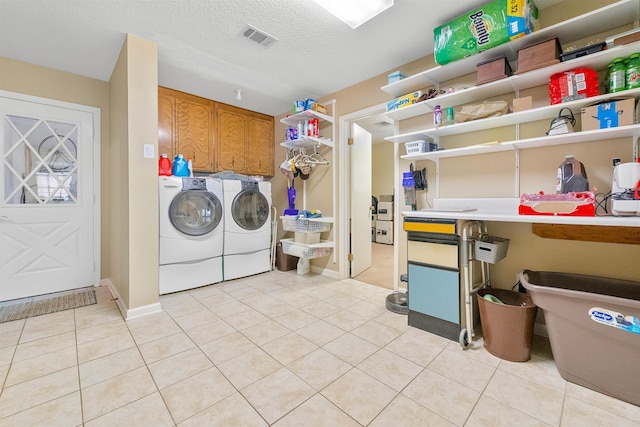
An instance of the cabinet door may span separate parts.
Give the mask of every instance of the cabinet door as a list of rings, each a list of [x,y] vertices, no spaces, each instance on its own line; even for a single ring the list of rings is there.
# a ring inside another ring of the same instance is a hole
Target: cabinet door
[[[246,173],[247,167],[245,145],[246,147],[246,116],[238,109],[218,104],[216,109],[217,131],[216,145],[217,153],[217,160],[216,171],[223,171],[227,170],[242,173]]]
[[[174,146],[175,124],[174,118],[175,106],[175,98],[164,90],[164,88],[159,88],[158,107],[158,154],[160,155],[166,153],[172,161],[175,155],[174,153]]]
[[[176,143],[176,153],[183,154],[185,158],[191,158],[193,162],[193,167],[194,171],[213,172],[213,143],[212,106],[210,101],[202,99],[202,101],[189,97],[186,99],[179,97],[176,100],[176,126],[177,130]]]
[[[249,117],[247,127],[248,140],[247,155],[247,174],[252,175],[274,176],[274,143],[273,118],[269,118]]]
[[[456,324],[460,324],[460,276],[458,271],[429,267],[417,264],[408,263],[408,279],[409,309],[421,313]]]

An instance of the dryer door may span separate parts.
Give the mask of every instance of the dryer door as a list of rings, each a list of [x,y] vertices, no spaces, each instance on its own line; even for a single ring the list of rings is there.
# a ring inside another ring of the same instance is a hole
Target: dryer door
[[[223,207],[221,201],[213,194],[205,190],[187,190],[179,193],[172,201],[169,208],[169,218],[173,226],[179,231],[190,236],[203,236],[213,231],[221,222],[223,214]]]
[[[270,218],[270,209],[269,202],[265,196],[260,192],[257,182],[249,182],[243,181],[243,189],[234,199],[232,203],[231,210],[234,221],[243,229],[252,231],[260,229]]]

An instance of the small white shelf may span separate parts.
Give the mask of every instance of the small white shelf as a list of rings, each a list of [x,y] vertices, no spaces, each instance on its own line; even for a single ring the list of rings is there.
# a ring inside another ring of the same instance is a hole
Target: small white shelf
[[[331,139],[320,137],[313,137],[308,136],[295,140],[289,140],[285,141],[280,144],[282,146],[290,149],[311,148],[315,146],[321,145],[325,145],[333,148],[333,142]]]
[[[313,110],[306,110],[281,119],[281,122],[289,126],[295,126],[299,123],[303,122],[307,120],[316,118],[333,124],[334,120],[332,116],[320,113]]]
[[[442,66],[437,66],[380,88],[394,97],[401,96],[410,92],[475,72],[477,68],[477,64],[497,57],[504,56],[509,60],[516,59],[518,49],[536,44],[554,37],[557,37],[562,45],[633,22],[637,19],[640,0],[622,0],[576,17],[542,29],[494,48]],[[563,71],[574,68],[581,63],[580,59],[560,63],[567,67]],[[590,61],[593,54],[585,57],[585,61]],[[618,56],[623,56],[622,52]]]
[[[401,156],[402,159],[413,160],[434,160],[440,158],[446,158],[467,156],[513,150],[535,148],[553,145],[579,143],[598,140],[640,136],[640,125],[629,125],[615,128],[576,132],[558,135],[532,138],[494,143],[481,144],[458,148],[440,150],[431,152],[410,154]]]
[[[283,249],[283,253],[294,256],[306,259],[310,259],[324,257],[330,255],[334,246],[334,242],[325,240],[315,244],[304,244],[295,242],[294,239],[280,239]]]

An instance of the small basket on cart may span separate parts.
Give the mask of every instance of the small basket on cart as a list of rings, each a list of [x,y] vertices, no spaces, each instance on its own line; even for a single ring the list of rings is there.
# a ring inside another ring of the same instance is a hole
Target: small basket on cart
[[[474,241],[475,248],[475,259],[479,261],[494,264],[506,257],[509,244],[509,239],[492,236],[483,236],[479,239]]]

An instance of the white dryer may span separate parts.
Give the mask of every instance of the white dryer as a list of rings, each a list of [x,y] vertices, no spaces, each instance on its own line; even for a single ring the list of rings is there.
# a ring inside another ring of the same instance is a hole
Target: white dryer
[[[271,184],[265,181],[243,180],[223,180],[225,214],[224,229],[224,281],[252,275],[271,270],[270,250],[271,242]]]
[[[222,182],[217,178],[160,176],[159,184],[159,294],[165,294],[212,284],[223,281],[223,267],[222,262],[224,235],[224,211]]]

